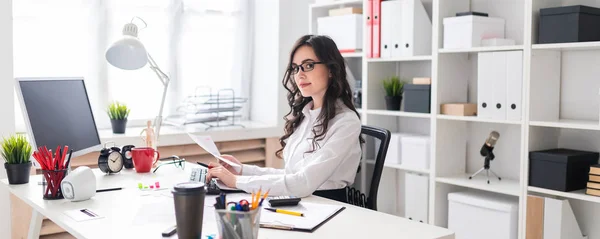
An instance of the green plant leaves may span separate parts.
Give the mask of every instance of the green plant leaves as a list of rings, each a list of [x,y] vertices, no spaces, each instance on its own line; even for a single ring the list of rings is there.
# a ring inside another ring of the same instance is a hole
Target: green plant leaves
[[[7,138],[4,138],[1,144],[1,155],[5,160],[9,164],[19,164],[26,163],[30,162],[31,152],[32,154],[32,148],[24,135],[13,135]]]
[[[130,110],[125,104],[118,102],[113,102],[108,106],[107,111],[108,115],[111,120],[120,120],[127,119],[130,112]]]
[[[383,80],[383,86],[386,92],[387,97],[388,96],[401,96],[403,92],[403,89],[405,82],[400,80],[398,76],[392,76],[394,77],[390,77]]]

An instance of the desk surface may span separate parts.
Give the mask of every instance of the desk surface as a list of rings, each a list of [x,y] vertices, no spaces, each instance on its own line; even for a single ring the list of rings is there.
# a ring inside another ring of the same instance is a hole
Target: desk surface
[[[118,174],[112,175],[105,175],[96,169],[97,189],[123,187],[123,190],[97,193],[92,199],[80,202],[72,202],[64,200],[42,200],[42,186],[38,185],[41,180],[41,175],[32,176],[29,184],[21,185],[9,185],[6,179],[2,179],[2,184],[8,187],[9,191],[30,205],[36,210],[78,238],[162,238],[161,232],[170,226],[175,224],[174,219],[173,199],[170,195],[170,190],[155,191],[150,193],[140,191],[137,187],[138,182],[149,184],[159,181],[162,187],[169,187],[179,182],[187,181],[192,168],[198,166],[187,163],[185,170],[169,165],[162,166],[156,173],[139,174],[131,170],[124,170]],[[416,222],[403,218],[350,205],[344,204],[347,208],[312,233],[287,231],[261,228],[259,232],[259,238],[284,238],[288,239],[303,238],[388,238],[393,235],[401,238],[438,238],[449,239],[454,238],[453,233],[447,229]],[[213,212],[210,208],[214,202],[214,196],[207,196],[205,209],[203,233],[208,235],[217,233],[216,225]],[[76,222],[62,212],[86,208],[104,217],[100,219],[81,222]],[[305,202],[312,202],[330,204],[339,204],[339,202],[314,196],[301,199]],[[176,234],[170,238],[177,238]]]

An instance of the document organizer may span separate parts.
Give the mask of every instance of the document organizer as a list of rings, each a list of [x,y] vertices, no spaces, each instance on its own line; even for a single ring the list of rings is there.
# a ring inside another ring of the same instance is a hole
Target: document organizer
[[[176,108],[177,114],[168,116],[165,121],[166,124],[180,127],[191,124],[203,124],[207,126],[206,130],[218,127],[237,126],[244,128],[244,126],[236,122],[236,119],[242,117],[235,113],[241,111],[243,104],[247,103],[247,98],[236,97],[234,89],[223,89],[219,90],[214,94],[211,88],[205,87],[197,87],[193,96],[189,96]]]
[[[304,214],[304,217],[297,216],[293,216],[269,211],[263,208],[261,214],[260,223],[260,227],[266,228],[295,231],[309,232],[313,232],[345,209],[345,206],[313,203],[300,203],[298,206],[281,208],[290,211],[300,212]]]

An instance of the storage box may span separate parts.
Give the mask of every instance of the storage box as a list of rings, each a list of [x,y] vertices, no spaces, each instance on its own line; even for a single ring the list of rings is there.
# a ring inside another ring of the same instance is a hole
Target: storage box
[[[486,47],[493,46],[508,46],[515,45],[515,40],[511,39],[499,38],[492,38],[490,39],[483,39],[482,42],[482,46]]]
[[[430,113],[430,99],[431,85],[404,84],[404,112]]]
[[[446,103],[448,104],[443,104],[442,103],[440,112],[444,115],[466,116],[476,116],[477,114],[477,106],[476,104],[466,103]]]
[[[429,169],[430,161],[430,137],[423,135],[405,134],[400,138],[400,142],[401,146],[400,151],[402,162],[401,162],[403,166],[408,168],[415,169],[421,169],[425,170]]]
[[[410,220],[416,221],[422,223],[428,223],[428,206],[429,179],[428,175],[409,172],[405,172],[404,183],[405,193],[402,195],[398,194],[398,198],[404,198],[404,205],[399,205],[404,207],[405,214],[404,217]]]
[[[444,26],[443,45],[444,49],[480,47],[482,39],[497,38],[504,38],[505,34],[505,23],[504,19],[492,17],[485,17],[473,15],[444,18],[443,22]]]
[[[353,52],[362,49],[363,29],[363,14],[350,14],[348,15],[322,17],[317,19],[317,31],[319,35],[326,35],[332,38],[341,52]]]
[[[399,133],[392,133],[390,139],[387,152],[386,154],[385,165],[388,165],[401,164],[401,144],[400,139],[403,135]],[[376,145],[376,149],[378,149],[380,144],[379,143],[381,142],[377,141]]]
[[[454,192],[448,194],[448,228],[455,233],[456,238],[465,239],[516,239],[518,236],[518,198],[487,192],[474,191],[472,192]]]
[[[338,16],[352,14],[361,14],[363,13],[362,8],[354,7],[347,7],[345,8],[341,8],[333,9],[329,10],[329,16]]]
[[[538,30],[538,43],[552,43],[575,42],[596,41],[600,40],[600,10],[599,8],[595,8],[579,5],[571,6],[548,8],[540,9],[540,18]]]
[[[413,84],[430,85],[431,83],[431,78],[427,77],[415,77],[414,79],[413,77],[412,84]]]
[[[590,166],[598,163],[599,153],[570,149],[559,148],[547,150],[535,151],[529,153],[529,185],[532,186],[565,192],[577,190],[586,188]]]

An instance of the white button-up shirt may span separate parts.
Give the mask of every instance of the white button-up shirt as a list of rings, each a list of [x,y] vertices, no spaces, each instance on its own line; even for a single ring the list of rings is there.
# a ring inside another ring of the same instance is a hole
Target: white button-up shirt
[[[247,192],[257,191],[261,187],[263,192],[270,189],[269,195],[277,196],[282,195],[304,197],[310,195],[317,190],[340,189],[352,184],[356,175],[361,155],[359,136],[361,132],[361,122],[358,116],[339,101],[335,117],[329,121],[329,128],[322,141],[318,142],[317,149],[311,153],[305,153],[312,150],[313,126],[317,125],[316,121],[321,109],[312,110],[312,101],[302,110],[305,117],[301,123],[287,140],[283,153],[285,164],[285,169],[263,168],[252,165],[243,165],[242,175],[237,177],[236,187]]]

